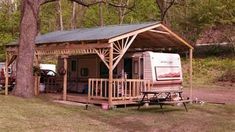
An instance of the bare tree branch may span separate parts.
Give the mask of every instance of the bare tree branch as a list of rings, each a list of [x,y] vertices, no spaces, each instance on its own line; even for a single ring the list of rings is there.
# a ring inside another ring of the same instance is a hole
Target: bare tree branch
[[[169,9],[174,5],[176,1],[174,0],[172,0],[168,1],[166,0],[167,1],[167,4],[166,6],[165,4],[165,0],[160,0],[156,0],[156,3],[159,8],[159,9],[161,13],[161,21],[164,21],[165,19],[166,14]]]
[[[135,1],[134,0],[133,5],[129,6],[130,5],[126,3],[124,4],[120,3],[122,4],[114,3],[112,3],[108,1],[107,0],[107,4],[114,7],[122,8],[126,8],[131,10],[135,5]]]
[[[169,3],[169,4],[166,8],[163,13],[163,20],[167,12],[172,6],[175,2],[175,0],[171,0]]]
[[[135,1],[134,0],[133,5],[129,6],[128,4],[122,4],[110,2],[110,0],[68,0],[74,2],[75,2],[83,6],[88,7],[101,3],[107,4],[113,7],[122,8],[126,8],[131,10],[135,5]],[[40,4],[43,5],[47,3],[58,1],[59,0],[40,0]]]
[[[40,3],[40,5],[44,5],[44,4],[52,2],[58,1],[60,0],[41,0]]]
[[[83,6],[88,7],[101,3],[105,3],[105,1],[103,0],[90,0],[90,2],[87,1],[89,0],[69,0],[75,2]]]
[[[134,5],[128,6],[128,4],[122,4],[110,2],[110,0],[90,0],[88,3],[88,0],[71,0],[69,1],[73,1],[77,3],[86,7],[88,7],[101,3],[107,4],[113,7],[122,8],[126,8],[131,9],[135,6],[135,2],[132,4]]]

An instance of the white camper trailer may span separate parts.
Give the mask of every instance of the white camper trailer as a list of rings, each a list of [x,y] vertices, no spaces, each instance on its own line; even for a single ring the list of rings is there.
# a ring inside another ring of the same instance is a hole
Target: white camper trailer
[[[132,73],[134,78],[137,78],[147,80],[151,80],[152,86],[152,90],[177,90],[181,89],[182,81],[183,80],[182,76],[182,72],[180,56],[178,54],[166,53],[156,53],[148,51],[149,52],[145,52],[133,54],[133,68]]]

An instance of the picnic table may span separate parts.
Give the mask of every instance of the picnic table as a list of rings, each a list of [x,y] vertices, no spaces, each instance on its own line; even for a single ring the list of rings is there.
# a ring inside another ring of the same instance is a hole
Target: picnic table
[[[181,103],[183,104],[186,111],[188,111],[186,104],[188,102],[190,102],[190,100],[184,100],[182,97],[182,92],[184,91],[180,90],[159,90],[157,91],[146,91],[142,92],[143,96],[141,100],[139,102],[138,109],[140,109],[140,106],[144,105],[146,103],[155,104],[160,105],[160,107],[163,111],[163,107],[161,106],[165,105]],[[179,99],[178,100],[174,100],[173,95],[178,95]]]

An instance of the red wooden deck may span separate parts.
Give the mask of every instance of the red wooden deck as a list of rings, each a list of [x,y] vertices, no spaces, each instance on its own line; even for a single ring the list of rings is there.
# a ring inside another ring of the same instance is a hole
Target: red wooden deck
[[[84,94],[68,93],[67,96],[67,101],[77,102],[81,103],[85,103],[85,105],[88,101],[88,96],[85,94]],[[113,105],[123,105],[128,104],[126,105],[131,104],[135,104],[137,103],[131,100],[113,100]],[[55,100],[62,100],[62,93],[47,93],[46,95],[50,98],[54,99]],[[96,99],[91,99],[89,103],[92,104],[101,105],[103,103],[108,103],[108,100]]]

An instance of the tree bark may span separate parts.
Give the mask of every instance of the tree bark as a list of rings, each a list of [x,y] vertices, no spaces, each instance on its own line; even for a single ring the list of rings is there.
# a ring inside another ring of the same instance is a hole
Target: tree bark
[[[99,3],[99,24],[101,27],[104,26],[104,22],[103,11],[103,3]]]
[[[168,22],[166,17],[169,9],[175,4],[175,0],[156,0],[156,3],[160,11],[161,16],[161,20],[163,24],[165,24],[169,26],[170,25],[169,22]]]
[[[38,17],[39,13],[40,1],[38,0],[22,0],[20,29],[19,49],[18,53],[17,64],[17,68],[16,87],[13,92],[14,95],[24,97],[30,97],[34,96],[34,85],[33,72],[32,74],[33,68],[33,63],[35,48],[35,39],[38,32]]]
[[[77,3],[75,2],[73,2],[72,9],[72,13],[71,26],[72,29],[75,29],[77,25]]]
[[[119,24],[123,24],[124,18],[126,14],[127,10],[127,8],[119,7],[118,13],[119,15]],[[125,1],[125,5],[129,6],[129,2],[131,1],[127,0]],[[120,0],[119,3],[119,5],[122,5],[123,4],[123,0]]]
[[[61,4],[61,0],[59,0],[59,9],[60,23],[60,29],[61,31],[64,30],[63,21],[63,17]]]
[[[58,29],[62,31],[64,30],[63,21],[63,17],[61,4],[61,0],[58,0],[57,3],[57,9],[56,9],[58,13],[57,21],[58,23],[57,24],[59,28]]]

